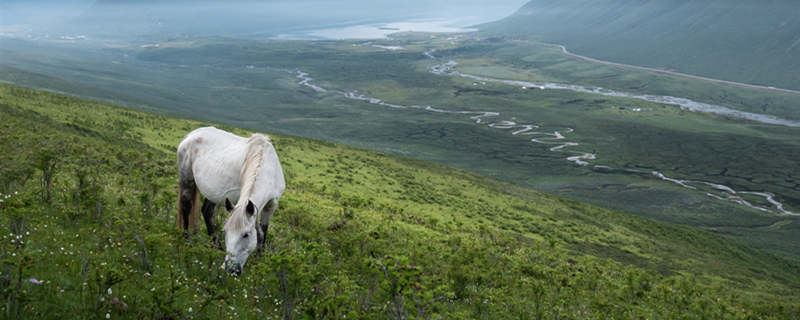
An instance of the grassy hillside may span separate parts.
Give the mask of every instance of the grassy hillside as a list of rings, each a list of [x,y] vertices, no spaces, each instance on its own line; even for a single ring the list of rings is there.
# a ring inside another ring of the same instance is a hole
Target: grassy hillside
[[[563,56],[558,50],[530,41],[490,38],[479,35],[448,35],[410,34],[370,44],[401,46],[406,50],[385,50],[361,41],[284,41],[264,42],[214,38],[190,38],[158,42],[158,49],[136,45],[88,49],[82,44],[53,45],[49,43],[3,40],[1,78],[16,84],[51,89],[154,112],[241,127],[334,142],[439,163],[626,212],[730,235],[760,248],[800,255],[800,218],[768,213],[706,196],[707,190],[690,190],[657,178],[648,172],[656,169],[671,177],[722,183],[735,189],[772,192],[793,213],[800,209],[800,183],[795,164],[800,144],[797,128],[769,125],[680,110],[674,106],[560,90],[523,90],[519,87],[495,84],[476,86],[472,80],[431,74],[428,67],[452,59],[459,62],[458,71],[489,77],[597,86],[633,93],[678,96],[746,111],[800,119],[800,96],[764,92],[594,64]],[[511,134],[515,129],[501,129],[488,124],[509,120],[540,125],[546,131],[573,129],[565,138],[580,145],[561,152],[550,152],[551,145],[532,143],[529,136]],[[448,110],[495,111],[501,114],[477,125],[471,117],[391,108],[345,98],[339,91],[353,90],[393,103],[405,105],[428,105]],[[635,170],[647,170],[647,174],[592,169],[564,161],[571,151],[597,152],[595,164]],[[308,72],[314,83],[329,90],[321,93],[298,83],[296,70]],[[770,207],[764,199],[755,197],[746,200]],[[434,49],[439,61],[423,54]]]
[[[532,0],[515,14],[499,22],[487,25],[487,30],[509,34],[529,36],[548,42],[563,44],[575,53],[614,62],[676,70],[681,72],[728,80],[795,89],[800,88],[800,61],[796,58],[800,53],[800,17],[796,13],[798,8],[796,1],[786,0],[756,1],[746,0],[666,1],[594,0]]]
[[[613,318],[795,318],[799,317],[800,261],[749,248],[737,241],[688,228],[639,218],[503,183],[463,171],[322,142],[286,136],[273,136],[287,176],[288,187],[270,230],[267,254],[251,258],[240,278],[227,277],[219,267],[223,256],[201,230],[187,241],[175,225],[175,146],[187,131],[206,124],[123,109],[50,93],[0,85],[0,193],[0,255],[1,312],[5,318],[109,317],[114,318],[281,318],[533,318],[538,317]]]

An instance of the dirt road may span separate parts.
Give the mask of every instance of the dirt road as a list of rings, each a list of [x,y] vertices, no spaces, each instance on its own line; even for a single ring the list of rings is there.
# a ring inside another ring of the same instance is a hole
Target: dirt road
[[[681,73],[673,71],[654,68],[630,65],[606,61],[580,55],[569,52],[565,46],[556,44],[545,44],[547,45],[560,48],[564,54],[570,57],[586,61],[607,65],[625,68],[647,71],[677,76],[699,80],[731,85],[748,88],[761,89],[776,92],[800,95],[800,91],[773,87],[774,86],[763,86],[737,82],[710,78],[699,76]]]

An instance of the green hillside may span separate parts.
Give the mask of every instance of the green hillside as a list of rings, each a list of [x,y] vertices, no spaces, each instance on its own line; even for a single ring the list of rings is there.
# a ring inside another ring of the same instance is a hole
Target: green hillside
[[[677,70],[681,72],[728,80],[793,89],[800,89],[800,24],[797,2],[788,0],[755,1],[749,0],[655,1],[607,0],[532,0],[509,18],[485,26],[486,30],[536,38],[546,42],[563,44],[573,52],[599,59],[635,65]]]
[[[206,124],[129,110],[50,93],[0,85],[0,255],[1,314],[6,318],[280,318],[572,318],[797,318],[800,314],[800,261],[760,251],[734,240],[704,232],[607,210],[437,165],[322,142],[286,136],[272,136],[287,176],[288,187],[270,230],[267,254],[250,258],[241,278],[229,278],[219,267],[223,257],[201,230],[187,242],[175,224],[175,147],[185,133]],[[245,135],[244,130],[225,128]]]
[[[734,189],[773,193],[786,210],[800,213],[800,176],[795,169],[800,142],[798,128],[767,125],[704,113],[689,112],[669,105],[562,90],[522,90],[517,86],[494,84],[477,86],[469,79],[431,74],[430,67],[451,60],[458,61],[457,72],[493,78],[595,86],[631,93],[676,96],[744,111],[800,120],[800,96],[731,86],[597,64],[568,57],[558,49],[529,40],[489,38],[479,34],[431,38],[429,34],[410,34],[372,44],[403,47],[407,50],[390,50],[364,45],[363,41],[255,41],[217,38],[193,38],[159,41],[158,49],[131,45],[111,50],[23,41],[0,41],[0,78],[16,85],[49,89],[146,111],[343,144],[438,163],[609,208],[664,221],[691,226],[734,237],[761,248],[800,256],[800,218],[764,212],[737,203],[710,198],[704,190],[692,190],[652,176],[651,171],[660,171],[670,177],[723,184]],[[533,143],[530,136],[512,134],[517,130],[491,127],[492,122],[509,121],[536,123],[548,131],[573,129],[565,138],[580,145],[553,153],[547,144]],[[428,105],[449,110],[492,111],[502,114],[479,124],[469,117],[389,108],[347,98],[339,92],[355,90],[397,105]],[[574,165],[564,159],[573,151],[596,152],[598,160],[592,164],[632,170],[611,171]],[[300,83],[296,71],[307,72],[326,92],[318,92]],[[746,201],[769,208],[775,207],[763,198],[749,197]],[[424,53],[436,49],[433,60]]]

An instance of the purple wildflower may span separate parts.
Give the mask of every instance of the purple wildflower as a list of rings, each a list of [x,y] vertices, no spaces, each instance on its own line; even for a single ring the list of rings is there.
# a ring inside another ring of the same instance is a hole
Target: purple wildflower
[[[38,280],[34,278],[30,278],[29,281],[30,283],[37,284],[42,284],[42,281],[40,280]]]

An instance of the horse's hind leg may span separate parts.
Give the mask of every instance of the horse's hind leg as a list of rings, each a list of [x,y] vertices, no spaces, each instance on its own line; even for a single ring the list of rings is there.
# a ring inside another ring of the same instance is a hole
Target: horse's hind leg
[[[217,243],[216,230],[216,226],[214,221],[215,209],[216,204],[212,202],[207,199],[205,199],[201,210],[203,215],[207,230],[208,235],[212,237],[212,241],[216,244]]]
[[[186,180],[179,181],[179,227],[183,228],[185,232],[188,232],[190,221],[190,215],[192,211],[194,203],[195,193],[197,192],[196,187],[194,181]]]
[[[190,231],[194,232],[200,213],[200,193],[197,187],[195,179],[193,174],[191,162],[191,149],[187,149],[182,142],[178,149],[178,177],[179,183],[178,212],[178,220],[179,228],[183,228],[185,234],[189,239]]]
[[[269,221],[271,217],[274,213],[277,208],[278,203],[277,199],[271,199],[267,204],[261,213],[259,228],[257,228],[257,233],[258,239],[257,244],[258,252],[262,253],[265,245],[266,237],[268,231],[269,225]]]

